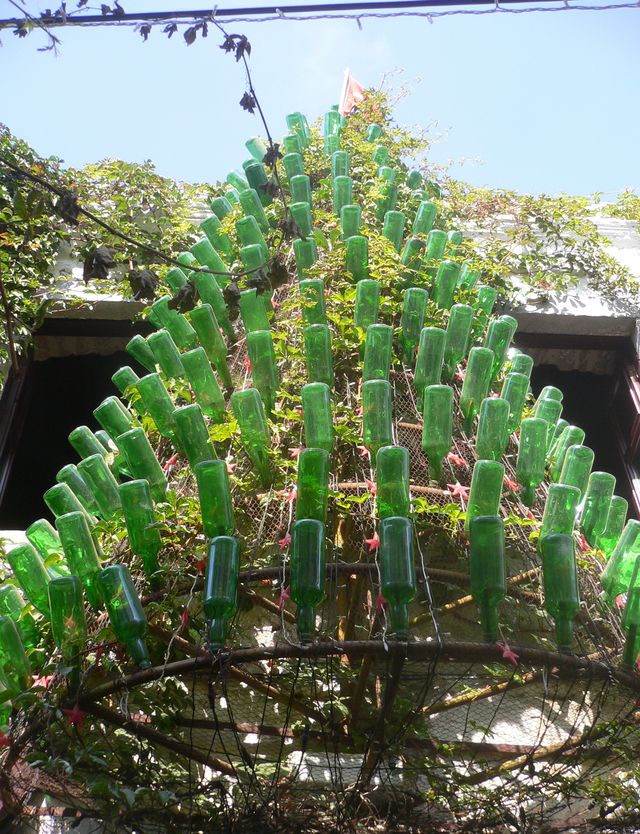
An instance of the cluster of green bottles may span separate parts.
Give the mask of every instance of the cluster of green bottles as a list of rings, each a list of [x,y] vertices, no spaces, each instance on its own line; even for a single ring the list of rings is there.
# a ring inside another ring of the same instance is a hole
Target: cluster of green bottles
[[[546,610],[555,621],[558,649],[571,650],[573,625],[580,603],[575,553],[575,532],[608,558],[601,580],[608,605],[626,594],[624,664],[632,666],[640,650],[640,521],[626,521],[627,502],[614,494],[615,478],[603,472],[592,472],[594,452],[583,444],[585,432],[562,419],[562,392],[549,386],[530,402],[531,357],[511,347],[518,323],[509,315],[492,316],[497,292],[482,283],[472,261],[461,260],[462,233],[438,228],[437,207],[420,172],[391,167],[381,128],[372,124],[365,135],[378,170],[375,209],[367,213],[354,199],[350,153],[340,147],[344,119],[334,108],[324,117],[323,146],[331,171],[332,211],[340,223],[344,270],[355,289],[354,323],[362,334],[362,437],[375,473],[381,595],[389,607],[391,631],[399,641],[409,639],[409,604],[416,594],[415,543],[411,507],[410,451],[396,443],[391,372],[395,364],[411,377],[418,412],[423,416],[422,445],[432,483],[440,488],[457,420],[477,453],[465,508],[472,595],[478,605],[484,640],[495,641],[499,633],[498,605],[507,593],[501,506],[505,477],[503,457],[517,433],[516,476],[524,509],[534,506],[546,475],[550,480],[539,537]],[[6,703],[30,682],[28,651],[41,643],[41,622],[50,621],[52,638],[77,682],[87,641],[85,602],[96,612],[107,611],[115,635],[141,669],[150,666],[145,613],[128,568],[103,552],[96,526],[99,521],[120,520],[152,590],[162,585],[161,538],[155,506],[167,500],[167,477],[147,434],[149,427],[186,459],[196,478],[204,534],[208,542],[203,601],[212,649],[223,648],[237,605],[241,545],[236,529],[227,463],[217,457],[210,430],[233,414],[243,448],[262,488],[270,488],[274,480],[269,423],[282,385],[271,328],[274,311],[270,293],[250,288],[240,292],[239,307],[253,387],[237,390],[226,354],[238,337],[223,292],[238,258],[247,275],[268,263],[273,197],[263,159],[268,149],[260,139],[246,142],[251,158],[227,177],[228,189],[211,202],[212,215],[199,223],[203,235],[165,276],[174,293],[192,280],[201,302],[186,315],[173,308],[168,294],[149,305],[148,318],[156,329],[149,337],[135,336],[126,348],[147,373],[141,376],[126,365],[112,376],[123,399],[108,396],[93,412],[100,429],[78,426],[68,438],[81,460],[63,467],[44,497],[56,526],[41,518],[26,530],[27,543],[11,549],[7,557],[13,573],[0,587],[0,679]],[[324,598],[331,468],[336,438],[334,419],[335,376],[324,280],[308,273],[320,258],[315,241],[311,181],[304,162],[313,137],[304,116],[288,115],[282,169],[298,236],[293,242],[303,329],[302,338],[307,381],[301,391],[305,446],[299,454],[295,514],[290,533],[290,590],[302,642],[315,638],[317,610]],[[404,296],[395,339],[392,323],[379,321],[382,285],[371,275],[365,221],[378,224],[397,254]],[[396,209],[399,183],[413,190],[413,216]],[[429,303],[441,310],[442,327],[425,325]],[[190,403],[177,405],[174,389],[189,390]]]

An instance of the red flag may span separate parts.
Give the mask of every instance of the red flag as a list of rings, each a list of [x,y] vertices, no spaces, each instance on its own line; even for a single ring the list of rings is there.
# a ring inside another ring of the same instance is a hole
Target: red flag
[[[350,69],[346,69],[340,98],[339,111],[342,116],[348,116],[358,104],[364,100],[364,87],[350,75]]]

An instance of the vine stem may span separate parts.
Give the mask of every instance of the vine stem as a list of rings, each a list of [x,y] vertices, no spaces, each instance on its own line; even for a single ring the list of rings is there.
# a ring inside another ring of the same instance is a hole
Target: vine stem
[[[2,269],[0,266],[0,296],[3,306],[9,351],[12,369],[16,374],[18,370],[18,362],[14,336],[11,307],[6,291],[3,278]]]

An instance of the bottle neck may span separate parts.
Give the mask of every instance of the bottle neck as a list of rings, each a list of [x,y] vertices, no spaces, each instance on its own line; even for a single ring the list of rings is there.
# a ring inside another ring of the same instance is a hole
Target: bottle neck
[[[307,642],[311,641],[315,633],[315,609],[312,607],[299,607],[297,613],[297,621],[300,637],[302,642]]]
[[[498,614],[496,606],[483,599],[480,603],[480,615],[483,633],[483,639],[488,642],[496,642],[498,634]]]
[[[221,648],[224,646],[226,634],[226,622],[224,618],[220,617],[211,620],[209,639],[210,648],[216,650]]]
[[[134,662],[139,668],[144,669],[151,667],[151,662],[146,644],[142,638],[137,638],[130,641],[127,645],[127,647]]]
[[[556,638],[559,652],[564,653],[571,653],[573,640],[573,624],[572,620],[564,619],[558,619],[556,622]]]
[[[527,507],[531,508],[535,501],[535,487],[531,486],[527,486],[522,489],[520,495],[520,499]]]
[[[408,641],[409,619],[408,606],[403,603],[395,603],[390,605],[390,614],[392,630],[395,636],[398,641]]]

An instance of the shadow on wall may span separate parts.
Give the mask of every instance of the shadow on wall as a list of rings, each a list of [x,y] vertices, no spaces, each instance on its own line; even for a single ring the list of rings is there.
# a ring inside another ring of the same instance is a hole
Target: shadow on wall
[[[79,457],[68,442],[68,433],[78,425],[87,424],[94,430],[98,427],[92,412],[105,397],[119,394],[111,381],[111,375],[120,367],[128,364],[137,367],[129,355],[122,351],[105,356],[93,354],[50,359],[29,364],[24,390],[23,426],[15,448],[15,457],[0,510],[0,528],[24,530],[34,520],[41,517],[53,519],[42,498],[45,491],[56,482],[56,473],[67,463],[77,463]],[[145,373],[143,368],[135,372]]]
[[[611,422],[609,411],[611,406],[614,381],[613,377],[578,371],[561,371],[550,365],[535,366],[531,377],[532,389],[536,397],[545,385],[552,385],[563,391],[563,418],[583,429],[586,433],[585,444],[592,448],[595,454],[594,470],[611,472],[616,478],[616,493],[627,499],[631,510],[632,500],[627,477],[621,463],[614,429]]]

